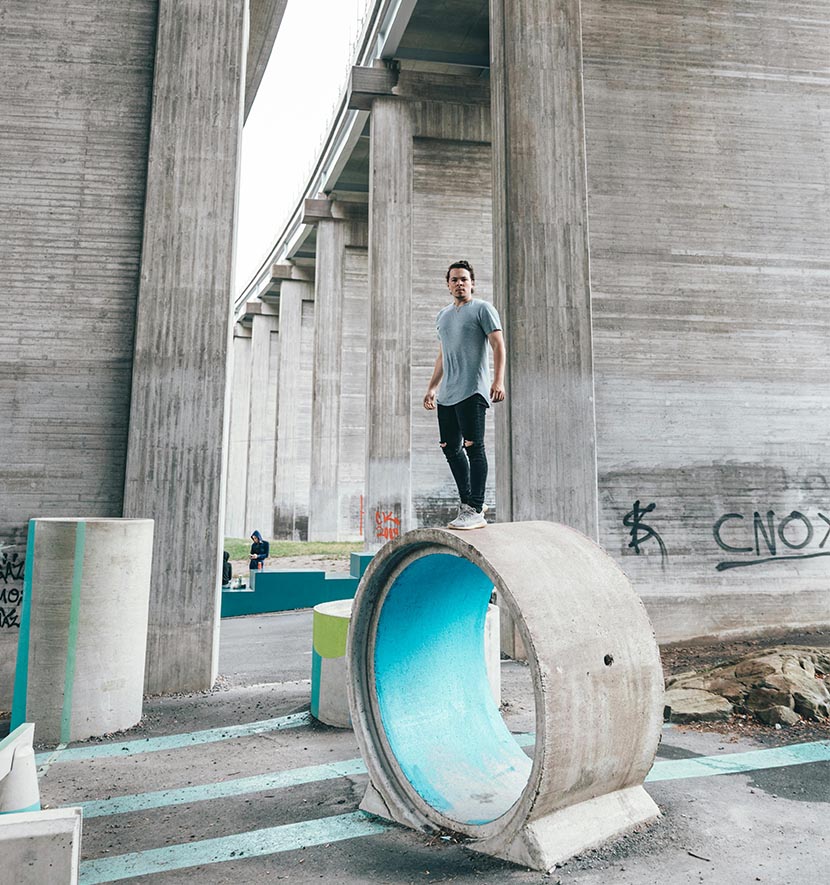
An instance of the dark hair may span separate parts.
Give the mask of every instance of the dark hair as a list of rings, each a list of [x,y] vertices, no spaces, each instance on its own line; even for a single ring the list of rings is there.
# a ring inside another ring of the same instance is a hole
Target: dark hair
[[[475,282],[475,273],[471,264],[465,260],[460,260],[451,264],[448,269],[446,275],[446,281],[449,282],[450,272],[454,269],[464,269],[469,272],[472,282]]]

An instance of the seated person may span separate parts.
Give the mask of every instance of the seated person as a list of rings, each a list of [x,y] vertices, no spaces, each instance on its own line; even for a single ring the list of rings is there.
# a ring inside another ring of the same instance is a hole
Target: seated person
[[[251,536],[252,542],[250,556],[250,570],[262,570],[264,566],[264,561],[268,558],[270,550],[269,542],[263,539],[259,531],[254,531]]]

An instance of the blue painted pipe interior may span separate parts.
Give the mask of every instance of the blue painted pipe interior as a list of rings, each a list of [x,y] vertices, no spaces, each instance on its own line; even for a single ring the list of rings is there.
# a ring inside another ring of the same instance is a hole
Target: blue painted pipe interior
[[[395,758],[415,791],[433,808],[453,821],[477,826],[499,818],[518,800],[528,780],[532,763],[507,729],[489,690],[484,649],[484,623],[493,583],[475,564],[451,554],[434,554],[419,559],[404,570],[391,587],[382,606],[377,627],[375,657],[376,687],[383,726]]]

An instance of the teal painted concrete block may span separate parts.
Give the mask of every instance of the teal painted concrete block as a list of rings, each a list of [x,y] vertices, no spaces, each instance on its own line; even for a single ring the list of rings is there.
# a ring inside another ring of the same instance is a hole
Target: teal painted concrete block
[[[365,571],[374,555],[371,553],[358,553],[352,552],[350,555],[350,575],[358,579],[362,578]]]
[[[319,603],[354,597],[359,581],[357,577],[339,574],[329,575],[320,570],[293,570],[267,571],[251,573],[251,588],[247,590],[227,589],[222,591],[221,617],[228,617],[311,608]]]

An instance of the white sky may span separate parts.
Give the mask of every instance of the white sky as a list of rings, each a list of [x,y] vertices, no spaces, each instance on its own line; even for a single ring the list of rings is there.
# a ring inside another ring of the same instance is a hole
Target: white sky
[[[267,256],[296,206],[319,156],[321,146],[347,80],[355,44],[360,35],[361,20],[371,0],[289,0],[270,60],[243,132],[235,291],[240,292],[249,282]]]

